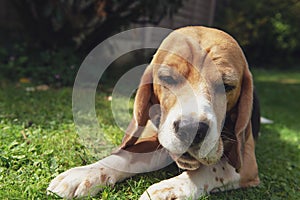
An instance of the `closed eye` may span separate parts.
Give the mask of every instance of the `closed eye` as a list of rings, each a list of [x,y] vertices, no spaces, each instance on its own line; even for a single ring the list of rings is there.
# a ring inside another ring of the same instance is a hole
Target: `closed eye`
[[[172,76],[168,75],[162,75],[158,77],[160,78],[159,79],[165,83],[169,85],[173,85],[177,84],[177,82]]]
[[[231,91],[235,89],[236,87],[233,85],[228,84],[224,83],[225,93],[226,91],[226,93]]]
[[[222,84],[217,84],[215,88],[215,89],[217,93],[221,93],[225,91],[227,93],[228,93],[236,88],[234,85],[232,85],[224,83],[223,84],[221,83]]]
[[[230,74],[227,73],[222,75],[223,85],[226,93],[228,93],[234,90],[235,89],[238,82],[238,77],[235,72],[231,72]]]

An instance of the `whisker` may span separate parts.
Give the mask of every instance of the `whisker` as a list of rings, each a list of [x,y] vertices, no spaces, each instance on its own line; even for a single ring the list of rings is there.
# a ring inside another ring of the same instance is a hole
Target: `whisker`
[[[157,150],[161,149],[159,148],[163,146],[160,144],[156,147],[156,151]]]
[[[222,138],[228,141],[235,142],[237,142],[237,140],[233,138],[231,138],[227,136],[223,136],[225,135],[221,136]]]
[[[236,137],[235,139],[235,134],[231,131],[225,128],[224,128],[221,133],[221,138],[228,141],[233,142],[237,142]]]
[[[234,133],[233,132],[229,130],[223,129],[221,133],[224,133],[230,135],[234,135]]]
[[[226,160],[228,163],[229,161],[229,159],[224,153],[223,156]]]

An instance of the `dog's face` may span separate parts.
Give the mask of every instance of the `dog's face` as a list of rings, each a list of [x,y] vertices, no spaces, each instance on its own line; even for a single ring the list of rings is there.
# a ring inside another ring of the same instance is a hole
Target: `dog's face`
[[[162,146],[167,149],[180,168],[191,170],[197,169],[202,164],[208,165],[216,163],[220,159],[223,154],[223,145],[221,137],[221,132],[227,111],[229,111],[236,105],[240,95],[242,82],[243,66],[232,65],[219,58],[219,63],[224,63],[221,65],[216,65],[211,61],[216,55],[213,51],[221,51],[222,49],[198,50],[192,47],[191,41],[179,41],[181,46],[177,48],[174,42],[165,41],[154,57],[151,64],[153,68],[153,89],[160,105],[160,118],[157,124],[159,141]],[[225,57],[232,52],[226,52]]]
[[[251,125],[250,118],[252,113],[253,95],[252,77],[243,53],[237,42],[226,33],[214,29],[186,27],[172,32],[162,43],[143,75],[135,98],[134,109],[134,115],[123,139],[121,149],[131,148],[132,151],[137,148],[141,134],[145,139],[144,129],[149,119],[156,125],[157,129],[154,135],[153,152],[157,149],[159,144],[169,151],[172,157],[181,168],[191,170],[199,168],[202,164],[207,165],[214,164],[224,155],[233,167],[240,170],[242,158],[243,144],[245,139],[244,132],[251,133]]]

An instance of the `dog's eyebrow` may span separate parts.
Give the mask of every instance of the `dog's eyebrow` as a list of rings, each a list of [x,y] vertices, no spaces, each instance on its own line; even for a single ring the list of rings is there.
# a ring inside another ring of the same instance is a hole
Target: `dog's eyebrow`
[[[233,83],[234,83],[238,82],[238,78],[236,74],[235,76],[235,73],[231,73],[229,74],[222,74],[222,79],[224,83],[230,83],[228,84]]]

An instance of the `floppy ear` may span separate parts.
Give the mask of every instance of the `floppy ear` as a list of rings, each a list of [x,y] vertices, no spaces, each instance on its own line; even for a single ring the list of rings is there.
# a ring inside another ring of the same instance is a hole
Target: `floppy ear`
[[[236,135],[237,141],[237,154],[238,158],[237,159],[239,163],[238,166],[242,165],[242,161],[244,149],[245,139],[246,136],[250,135],[252,136],[251,120],[253,104],[253,85],[252,76],[247,66],[244,70],[243,77],[242,86],[239,100],[237,110],[237,117],[235,126],[234,130]]]
[[[229,154],[230,158],[229,159],[230,164],[240,173],[241,178],[240,183],[241,187],[255,186],[259,184],[258,171],[255,155],[255,145],[253,137],[253,131],[252,126],[251,119],[253,112],[253,104],[258,102],[253,98],[253,94],[254,96],[252,76],[247,66],[244,70],[243,77],[242,86],[240,96],[236,110],[236,118],[235,125],[233,129],[237,140],[236,144]]]
[[[141,79],[139,87],[137,91],[134,103],[133,118],[127,129],[121,145],[121,149],[126,149],[126,150],[130,147],[136,144],[137,141],[144,130],[146,125],[149,118],[149,113],[150,107],[156,103],[157,103],[156,97],[154,96],[153,87],[153,75],[152,77],[153,70],[151,65],[149,65],[146,69]],[[150,141],[155,140],[155,143],[157,143],[155,136],[154,138],[149,138],[148,140]]]
[[[253,89],[252,76],[247,66],[246,66],[243,73],[241,90],[239,99],[237,104],[235,108],[228,114],[226,118],[225,125],[222,132],[223,137],[230,138],[230,141],[225,140],[224,145],[224,153],[228,159],[230,164],[236,169],[240,171],[242,164],[243,160],[243,156],[245,135],[252,134],[252,130],[247,127],[251,126],[251,120],[253,101]],[[234,131],[235,135],[230,134]],[[247,133],[246,134],[246,130],[251,132]],[[237,142],[231,142],[235,140]]]

